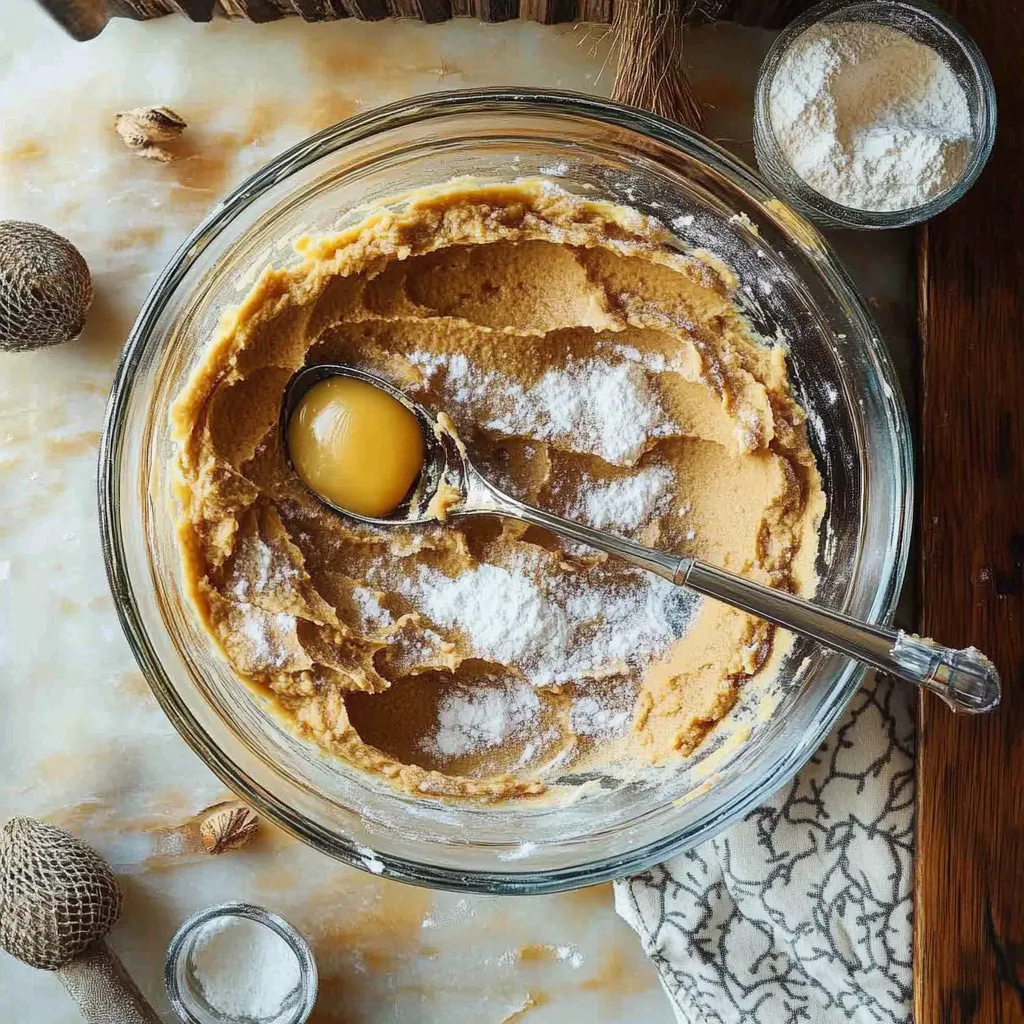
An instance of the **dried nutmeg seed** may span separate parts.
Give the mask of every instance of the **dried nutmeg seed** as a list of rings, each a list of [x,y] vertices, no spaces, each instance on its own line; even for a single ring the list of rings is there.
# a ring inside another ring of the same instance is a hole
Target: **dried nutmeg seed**
[[[171,154],[157,144],[178,139],[187,127],[186,123],[178,114],[166,107],[140,107],[116,113],[114,117],[114,127],[123,142],[130,148],[138,151],[140,155],[165,161],[172,158]]]
[[[0,222],[0,351],[23,351],[58,344],[76,337],[83,328],[93,294],[91,276],[86,262],[76,247],[56,232],[35,223],[7,220]]]
[[[255,812],[245,805],[236,805],[217,810],[204,819],[200,825],[200,835],[204,846],[210,854],[218,855],[230,850],[240,849],[249,845],[254,839],[258,829],[259,820]]]

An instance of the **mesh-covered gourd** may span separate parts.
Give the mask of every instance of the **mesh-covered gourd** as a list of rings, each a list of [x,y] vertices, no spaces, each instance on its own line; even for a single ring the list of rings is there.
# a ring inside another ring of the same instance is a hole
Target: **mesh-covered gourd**
[[[121,913],[122,893],[108,865],[90,846],[55,825],[28,817],[14,817],[0,832],[0,946],[22,961],[36,968],[56,971],[106,935]]]
[[[28,222],[5,220],[0,222],[0,351],[23,351],[61,343],[76,337],[83,329],[93,293],[89,269],[80,252],[66,239],[46,227]]]

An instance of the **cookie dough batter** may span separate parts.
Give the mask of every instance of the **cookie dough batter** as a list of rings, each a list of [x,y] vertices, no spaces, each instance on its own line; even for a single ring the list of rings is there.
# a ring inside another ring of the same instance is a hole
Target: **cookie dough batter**
[[[414,529],[382,530],[346,521],[315,502],[287,466],[277,432],[279,402],[291,373],[304,364],[341,361],[384,375],[429,408],[448,412],[475,462],[501,486],[538,505],[665,549],[692,554],[772,586],[810,596],[823,494],[800,409],[790,391],[783,352],[755,341],[732,300],[732,272],[710,258],[677,252],[663,227],[635,211],[566,194],[543,180],[507,185],[455,182],[369,211],[362,222],[335,235],[298,240],[299,265],[265,271],[239,307],[228,314],[172,412],[179,453],[180,541],[190,598],[237,674],[273,697],[298,732],[356,767],[383,775],[410,793],[495,799],[536,794],[578,768],[623,772],[689,754],[735,703],[740,686],[776,671],[788,639],[765,623],[520,523],[486,519]]]

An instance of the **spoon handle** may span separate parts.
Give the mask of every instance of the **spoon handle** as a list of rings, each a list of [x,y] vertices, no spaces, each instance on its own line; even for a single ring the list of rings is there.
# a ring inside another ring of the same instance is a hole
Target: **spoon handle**
[[[676,581],[695,591],[765,619],[899,678],[935,693],[956,712],[981,713],[993,710],[1000,701],[1000,680],[996,668],[988,658],[974,648],[956,649],[944,647],[929,639],[866,623],[836,611],[821,607],[787,593],[767,587],[694,559],[688,566],[684,566]]]
[[[850,657],[935,693],[955,711],[982,713],[994,709],[1000,701],[1000,679],[994,664],[975,648],[953,649],[941,646],[929,639],[866,623],[688,557],[670,555],[563,518],[514,499],[492,485],[475,471],[468,473],[466,499],[457,515],[496,514],[536,525],[569,540],[597,548],[701,594],[757,616]]]

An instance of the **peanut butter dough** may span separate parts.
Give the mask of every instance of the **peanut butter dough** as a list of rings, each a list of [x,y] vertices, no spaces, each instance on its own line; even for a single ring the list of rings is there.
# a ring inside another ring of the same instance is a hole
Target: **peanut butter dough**
[[[765,623],[515,521],[482,519],[387,531],[346,521],[316,503],[286,466],[277,429],[280,399],[290,375],[305,363],[344,362],[384,375],[429,408],[448,413],[481,471],[522,499],[660,548],[694,555],[774,587],[811,596],[823,489],[780,350],[757,342],[734,304],[732,272],[707,256],[680,253],[660,224],[629,209],[574,197],[539,179],[506,186],[463,181],[401,197],[336,235],[298,240],[299,265],[265,271],[238,308],[228,313],[173,411],[178,460],[179,531],[188,595],[239,677],[271,694],[298,732],[348,762],[415,794],[498,799],[536,794],[578,768],[622,771],[686,756],[733,706],[744,682],[776,672],[789,639]]]

